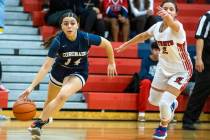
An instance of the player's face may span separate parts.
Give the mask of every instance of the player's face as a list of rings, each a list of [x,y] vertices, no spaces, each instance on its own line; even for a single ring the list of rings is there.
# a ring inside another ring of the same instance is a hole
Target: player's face
[[[73,17],[65,17],[63,20],[62,24],[61,25],[62,29],[66,35],[71,35],[69,36],[75,35],[78,29],[78,24],[77,20]]]
[[[159,56],[160,50],[161,49],[155,48],[153,49],[152,50],[152,54],[156,56],[157,58]]]
[[[168,12],[172,17],[176,17],[177,14],[176,9],[174,4],[169,2],[167,2],[163,4],[162,8]]]

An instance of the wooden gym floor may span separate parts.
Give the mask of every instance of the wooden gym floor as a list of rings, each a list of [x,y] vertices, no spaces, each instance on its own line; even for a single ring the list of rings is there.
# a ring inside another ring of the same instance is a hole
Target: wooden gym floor
[[[158,122],[147,122],[143,123],[134,121],[96,121],[66,120],[56,120],[44,128],[43,131],[41,140],[153,140],[151,136],[153,135],[154,129],[158,124]],[[200,123],[198,126],[199,130],[193,131],[181,130],[182,123],[171,123],[169,128],[167,140],[210,140],[210,123]],[[27,122],[23,122],[12,120],[5,121],[0,121],[0,140],[31,140],[30,135],[26,128],[31,124],[31,121]]]

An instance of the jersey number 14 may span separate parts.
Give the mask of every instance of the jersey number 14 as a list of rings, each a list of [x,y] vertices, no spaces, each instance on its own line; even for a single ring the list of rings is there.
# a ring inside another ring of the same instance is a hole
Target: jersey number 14
[[[79,65],[81,60],[81,58],[77,59],[75,62],[74,60],[74,65]],[[71,58],[67,59],[65,63],[63,64],[68,65],[71,63]]]

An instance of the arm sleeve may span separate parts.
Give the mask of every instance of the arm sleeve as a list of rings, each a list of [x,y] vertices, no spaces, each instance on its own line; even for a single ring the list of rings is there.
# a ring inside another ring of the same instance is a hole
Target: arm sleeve
[[[60,47],[60,42],[57,37],[55,38],[54,38],[50,46],[48,53],[48,57],[55,58],[58,51],[59,45]]]
[[[97,45],[97,46],[101,44],[101,37],[97,35],[89,33],[87,33],[88,44],[89,46],[93,45]]]

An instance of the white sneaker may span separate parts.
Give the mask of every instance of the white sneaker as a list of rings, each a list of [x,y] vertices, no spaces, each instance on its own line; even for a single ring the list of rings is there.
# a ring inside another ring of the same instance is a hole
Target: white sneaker
[[[31,134],[32,140],[40,140],[41,136],[41,129],[38,127],[34,127],[36,128],[29,127],[28,129]]]
[[[139,112],[138,117],[138,121],[143,122],[147,121],[145,119],[145,112]]]

